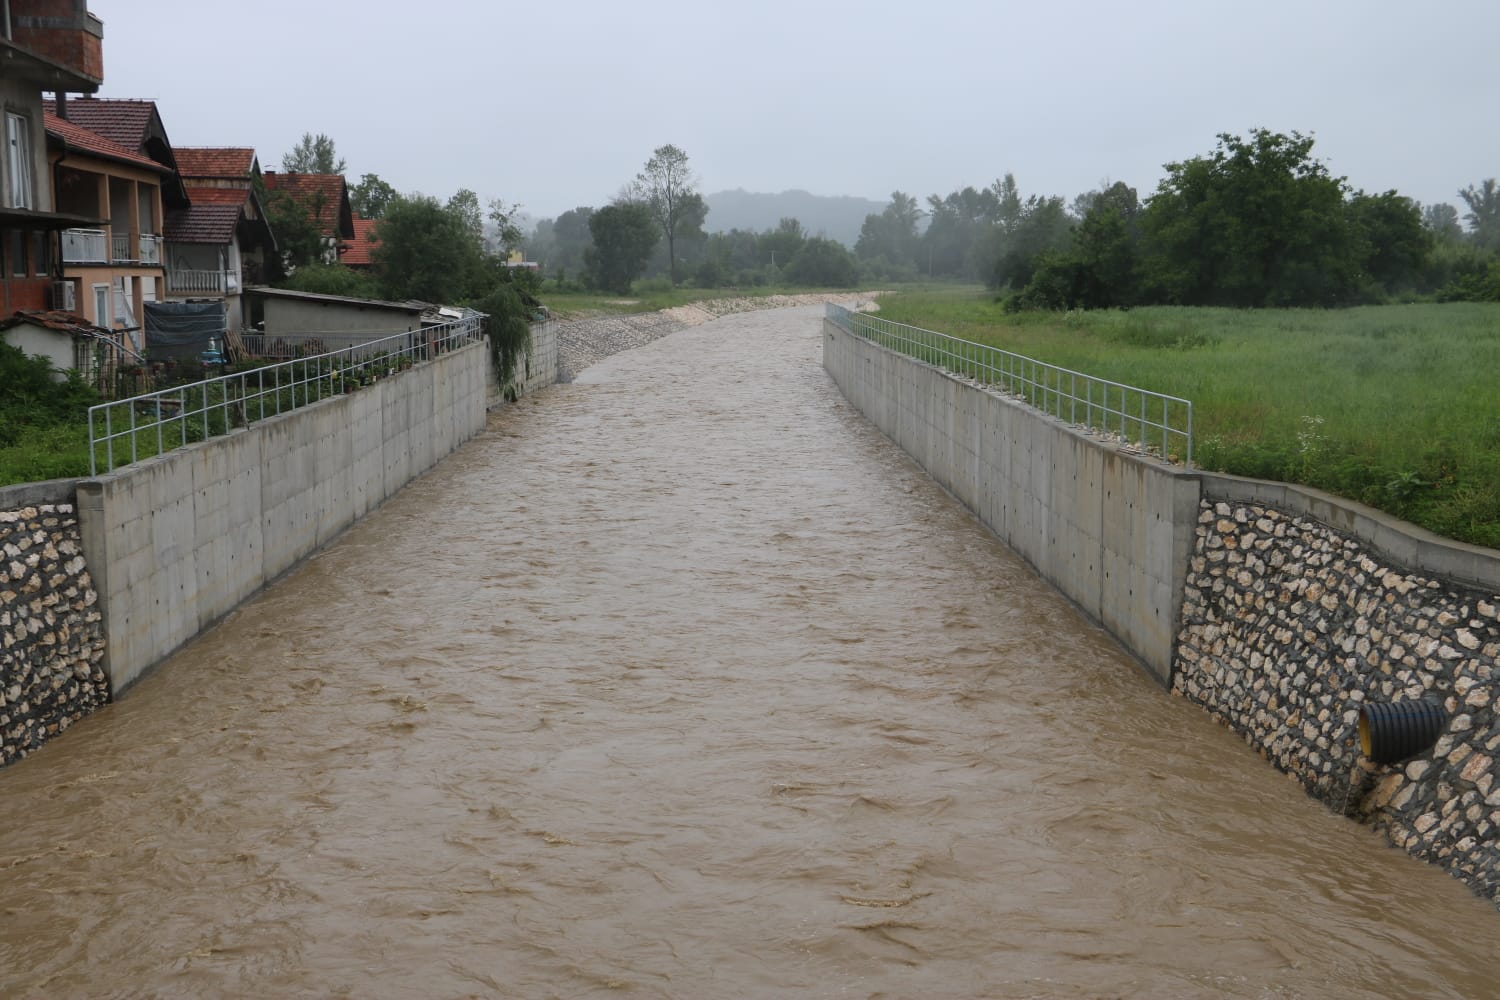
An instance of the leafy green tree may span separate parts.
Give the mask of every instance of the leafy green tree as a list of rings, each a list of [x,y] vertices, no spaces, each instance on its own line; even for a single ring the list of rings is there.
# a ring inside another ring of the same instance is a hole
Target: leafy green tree
[[[287,190],[270,192],[261,185],[259,191],[265,208],[268,225],[275,235],[278,251],[269,264],[272,284],[280,284],[297,269],[323,260],[327,249],[320,226],[314,220],[308,209],[320,213],[328,208],[319,203],[308,206],[301,203]]]
[[[483,217],[480,201],[476,193],[466,188],[460,188],[446,203],[446,210],[455,217],[476,253],[482,251],[484,242]]]
[[[764,232],[758,239],[758,247],[761,258],[774,267],[785,268],[807,241],[807,235],[798,219],[789,217],[781,218],[776,229]]]
[[[328,135],[320,133],[315,136],[307,131],[293,150],[282,157],[281,165],[282,171],[315,174],[343,174],[347,167],[345,159],[337,156],[334,142]]]
[[[588,223],[594,211],[592,207],[579,207],[563,213],[555,219],[544,219],[537,222],[526,243],[529,258],[540,263],[544,274],[551,279],[566,281],[570,275],[579,277],[585,269],[584,254],[592,239]]]
[[[930,222],[922,238],[923,254],[929,276],[940,276],[973,280],[980,276],[981,255],[977,252],[989,228],[994,225],[998,215],[999,201],[991,189],[977,190],[972,187],[966,187],[943,198],[931,194],[928,199]]]
[[[861,260],[872,261],[882,260],[896,268],[915,269],[918,245],[917,228],[923,214],[915,198],[901,191],[892,191],[891,200],[880,214],[867,215],[855,246],[855,253]]]
[[[1001,229],[996,245],[997,253],[990,271],[989,285],[997,289],[1011,288],[1022,289],[1030,282],[1044,255],[1063,253],[1069,248],[1074,224],[1061,197],[1030,196],[1024,204],[1019,219],[1008,234]]]
[[[1424,228],[1421,213],[1416,203],[1392,190],[1380,195],[1367,195],[1360,191],[1350,197],[1346,209],[1361,252],[1360,262],[1363,272],[1386,292],[1414,289],[1419,283],[1434,243],[1434,236]]]
[[[509,205],[501,199],[493,198],[488,202],[486,217],[494,230],[495,235],[493,245],[486,235],[486,251],[497,252],[503,257],[507,257],[512,250],[520,248],[524,241],[524,235],[517,222],[516,218],[521,209],[521,205]]]
[[[525,293],[510,283],[497,284],[487,295],[473,303],[473,307],[486,315],[485,328],[489,338],[492,360],[499,385],[508,398],[514,399],[516,390],[513,385],[521,360],[530,356],[533,347],[529,321],[536,308]]]
[[[727,285],[750,286],[765,283],[765,272],[763,267],[768,255],[761,250],[762,236],[746,230],[733,229],[728,232],[711,234],[704,243],[703,260],[695,276],[695,283],[702,287],[719,287]]]
[[[475,280],[483,270],[479,249],[464,218],[430,196],[413,194],[399,196],[390,202],[375,231],[379,244],[372,253],[383,297],[395,300],[414,299],[439,303],[456,303],[473,296]]]
[[[785,275],[790,282],[798,285],[842,288],[852,288],[857,283],[858,267],[856,259],[841,243],[822,237],[814,237],[804,241],[786,266]]]
[[[660,237],[661,229],[650,208],[640,202],[625,202],[604,207],[593,213],[589,221],[592,244],[585,253],[586,266],[595,286],[619,294],[629,294],[632,282],[641,274]]]
[[[1213,154],[1166,165],[1167,173],[1143,215],[1146,261],[1154,297],[1184,304],[1247,306],[1333,305],[1347,301],[1358,283],[1359,255],[1344,209],[1345,184],[1311,156],[1313,139],[1295,132],[1287,135],[1256,128],[1246,139],[1223,132]]]
[[[1448,244],[1460,241],[1464,234],[1457,210],[1453,205],[1446,203],[1435,203],[1421,208],[1423,225],[1432,234],[1436,244]]]
[[[1474,243],[1482,249],[1492,251],[1500,251],[1500,191],[1494,178],[1484,180],[1479,186],[1470,185],[1458,193],[1470,210],[1463,216],[1469,227],[1469,234]]]
[[[679,238],[699,230],[707,214],[706,204],[696,190],[696,179],[690,170],[688,154],[674,145],[669,144],[656,148],[637,179],[643,201],[666,241],[670,281],[677,285],[677,242]]]
[[[395,188],[373,173],[363,174],[359,184],[352,186],[349,193],[352,211],[364,219],[377,220],[383,216],[385,208],[398,194]]]
[[[372,276],[340,264],[329,264],[318,261],[303,265],[281,283],[281,287],[299,291],[354,297],[374,298],[379,296],[379,287]]]

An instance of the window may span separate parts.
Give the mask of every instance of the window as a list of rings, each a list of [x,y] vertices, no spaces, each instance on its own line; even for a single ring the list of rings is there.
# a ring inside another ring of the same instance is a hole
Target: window
[[[37,232],[34,236],[32,248],[32,259],[36,276],[44,277],[49,275],[52,256],[52,247],[50,233],[44,232]]]
[[[7,250],[11,275],[18,278],[28,277],[27,260],[27,233],[17,230],[12,230],[9,235]]]
[[[5,158],[5,191],[8,208],[33,209],[33,167],[29,121],[24,115],[6,112]]]

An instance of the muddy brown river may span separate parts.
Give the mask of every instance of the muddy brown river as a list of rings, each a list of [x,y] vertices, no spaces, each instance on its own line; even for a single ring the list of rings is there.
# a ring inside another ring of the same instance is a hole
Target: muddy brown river
[[[328,548],[149,675],[128,696],[0,776],[0,997],[104,997],[1491,997],[1499,990],[1500,916],[1461,886],[1314,802],[1198,709],[1170,696],[847,406],[821,367],[817,308],[728,317],[612,358],[491,418],[487,431]]]

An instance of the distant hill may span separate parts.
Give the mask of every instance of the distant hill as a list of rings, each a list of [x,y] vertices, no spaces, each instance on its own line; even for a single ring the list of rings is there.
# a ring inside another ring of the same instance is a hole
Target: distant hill
[[[709,211],[705,225],[707,232],[725,232],[736,229],[760,232],[775,228],[783,217],[796,217],[809,235],[830,238],[852,248],[857,240],[866,216],[881,213],[886,203],[853,196],[818,196],[802,190],[790,190],[775,194],[750,192],[738,189],[704,195]]]

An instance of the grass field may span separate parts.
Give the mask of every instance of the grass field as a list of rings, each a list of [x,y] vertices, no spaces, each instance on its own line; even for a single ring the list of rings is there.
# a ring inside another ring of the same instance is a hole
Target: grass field
[[[1194,402],[1195,464],[1210,469],[1310,485],[1366,503],[1458,540],[1500,548],[1500,304],[1457,303],[1379,306],[1340,310],[1241,310],[1157,307],[1120,311],[1006,314],[981,288],[910,290],[881,299],[881,317],[986,344],[1152,391],[1188,398]]]

